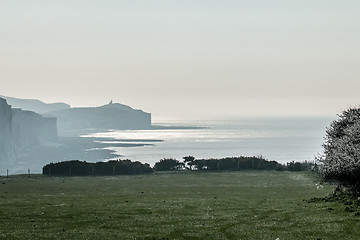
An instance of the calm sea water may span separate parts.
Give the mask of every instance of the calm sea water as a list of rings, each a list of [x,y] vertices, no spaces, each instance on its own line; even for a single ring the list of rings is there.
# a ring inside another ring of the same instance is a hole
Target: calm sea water
[[[140,147],[117,147],[112,149],[125,158],[151,164],[151,165],[163,158],[174,158],[180,160],[185,156],[191,155],[199,159],[245,156],[261,155],[267,159],[285,163],[291,161],[313,161],[315,155],[322,151],[321,145],[324,141],[325,131],[333,119],[329,117],[315,118],[260,118],[224,121],[178,121],[156,122],[155,125],[178,126],[192,126],[205,127],[201,129],[177,129],[143,130],[118,130],[114,131],[97,133],[92,135],[94,137],[104,137],[114,139],[121,143],[127,143],[136,141],[137,143],[152,144]],[[152,142],[150,140],[161,140],[163,141]]]

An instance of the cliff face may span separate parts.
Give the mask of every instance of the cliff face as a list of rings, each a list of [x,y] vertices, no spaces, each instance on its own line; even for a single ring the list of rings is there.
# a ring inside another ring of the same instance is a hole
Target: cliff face
[[[56,118],[46,118],[36,113],[29,111],[24,111],[20,109],[12,109],[13,120],[12,121],[12,127],[14,138],[15,145],[19,148],[31,147],[32,146],[43,145],[49,142],[53,142],[57,140],[57,135]]]
[[[12,129],[12,115],[11,108],[7,103],[5,99],[0,98],[0,166],[4,166],[4,165],[13,163],[15,160],[15,149],[13,140]]]
[[[20,109],[12,109],[10,105],[8,105],[5,99],[0,98],[0,167],[2,168],[16,165],[16,154],[21,153],[22,149],[45,144],[49,142],[57,141],[57,135],[56,118],[50,118],[44,117],[36,113],[29,111],[24,111]]]

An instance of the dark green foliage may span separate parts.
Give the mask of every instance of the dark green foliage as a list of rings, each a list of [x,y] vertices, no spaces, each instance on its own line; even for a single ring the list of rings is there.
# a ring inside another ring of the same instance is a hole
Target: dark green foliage
[[[286,168],[289,171],[304,171],[308,170],[317,171],[317,166],[312,162],[304,161],[306,162],[297,162],[291,161],[293,162],[288,162]]]
[[[207,170],[211,171],[218,170],[244,170],[248,169],[261,170],[286,170],[286,167],[282,165],[275,161],[269,161],[261,157],[247,157],[241,156],[239,157],[235,157],[219,159],[208,159],[194,160],[193,163],[194,167],[198,170]]]
[[[91,169],[92,164],[84,161],[74,160],[70,161],[68,161],[56,163],[52,163],[47,165],[43,167],[43,174],[56,175],[60,175],[64,176],[69,175],[82,176],[91,175]]]
[[[192,156],[184,157],[184,163],[178,161],[178,160],[170,158],[171,159],[163,159],[156,163],[153,170],[159,171],[184,170],[186,164],[188,165],[187,169],[198,171],[206,171],[229,170],[271,170],[282,171],[286,170],[291,171],[304,171],[311,170],[316,171],[317,169],[315,164],[311,162],[293,162],[295,161],[290,162],[285,165],[279,163],[275,161],[270,161],[265,159],[261,156],[257,156],[247,157],[243,156],[237,157],[230,157],[219,159],[196,159]]]
[[[146,173],[150,173],[154,170],[159,171],[185,170],[185,163],[184,163],[172,158],[167,159],[165,158],[154,164],[154,168],[151,168],[148,163],[143,164],[137,161],[133,162],[130,160],[113,160],[106,162],[88,163],[90,162],[75,160],[55,163],[51,163],[43,167],[43,174],[48,175],[71,176],[107,175],[141,174]],[[270,161],[260,157],[247,157],[241,156],[239,157],[231,157],[219,159],[200,159],[187,161],[189,169],[201,171],[234,170],[275,170],[280,171],[284,170],[295,171],[300,171],[309,170],[314,168],[314,164],[306,162],[302,163],[294,162],[287,163],[287,167],[275,161]]]
[[[154,165],[154,169],[157,171],[167,171],[176,170],[180,170],[184,168],[184,163],[182,163],[177,160],[172,158],[168,159],[164,158],[165,159],[162,159]]]
[[[77,176],[100,175],[111,175],[132,174],[136,174],[149,173],[153,171],[149,164],[143,164],[137,161],[133,162],[129,160],[115,160],[104,162],[91,163],[83,161],[75,160],[67,161],[55,163],[51,163],[43,167],[43,174],[49,175],[70,176]]]

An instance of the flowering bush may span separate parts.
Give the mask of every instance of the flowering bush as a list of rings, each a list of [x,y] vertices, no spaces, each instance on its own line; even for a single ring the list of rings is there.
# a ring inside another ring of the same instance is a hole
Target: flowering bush
[[[340,115],[338,120],[333,121],[326,132],[325,142],[323,145],[324,153],[318,160],[323,163],[319,171],[325,180],[335,181],[341,185],[351,188],[358,191],[360,190],[360,108],[352,108],[345,111]]]

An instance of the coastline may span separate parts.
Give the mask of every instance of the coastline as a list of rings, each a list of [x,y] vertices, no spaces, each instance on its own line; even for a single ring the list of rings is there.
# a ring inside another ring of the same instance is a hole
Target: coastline
[[[121,143],[112,139],[103,138],[83,137],[78,136],[76,137],[59,137],[58,142],[40,146],[23,149],[18,155],[16,164],[8,169],[10,173],[25,173],[29,168],[32,173],[41,173],[43,166],[52,162],[56,162],[72,160],[76,160],[92,162],[104,161],[124,157],[109,148],[115,147],[138,147],[152,145],[151,143],[139,143],[135,141],[126,143]]]
[[[135,147],[152,146],[156,143],[165,141],[160,139],[118,139],[99,137],[93,137],[90,135],[102,132],[111,132],[111,129],[81,129],[77,130],[71,130],[61,131],[60,135],[57,142],[50,142],[45,145],[31,147],[20,150],[17,154],[16,161],[13,165],[8,167],[10,174],[26,173],[29,168],[32,173],[41,173],[42,167],[48,164],[62,161],[77,160],[91,162],[108,161],[106,160],[117,159],[125,157],[113,148],[128,148]],[[179,126],[152,125],[152,127],[146,130],[155,130],[202,129],[205,127]],[[0,175],[6,173],[0,172]]]

